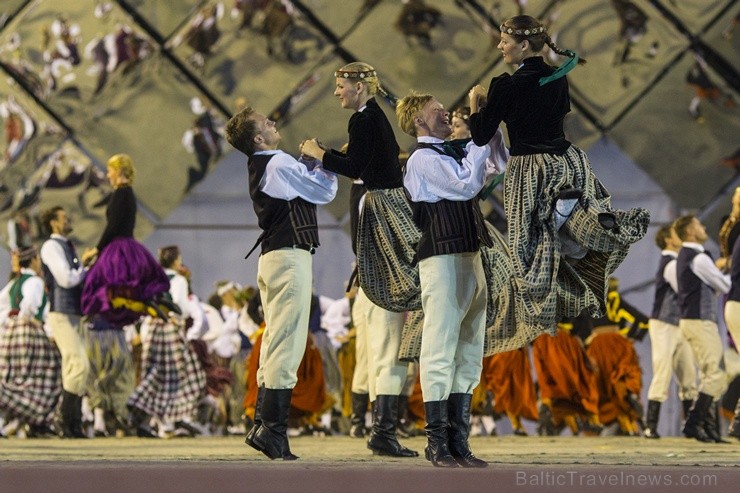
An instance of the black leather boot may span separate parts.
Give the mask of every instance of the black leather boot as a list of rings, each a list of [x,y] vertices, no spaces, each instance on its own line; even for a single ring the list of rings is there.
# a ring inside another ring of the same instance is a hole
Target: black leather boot
[[[366,433],[365,417],[367,412],[369,399],[369,394],[351,392],[352,405],[351,426],[349,433],[349,436],[355,438],[364,438]]]
[[[736,404],[734,418],[729,428],[728,433],[729,436],[736,438],[740,440],[740,398]]]
[[[445,399],[441,401],[432,401],[424,403],[426,419],[426,423],[425,430],[428,443],[425,449],[425,458],[431,462],[435,467],[450,468],[456,468],[461,467],[452,455],[449,448],[449,434],[448,403]]]
[[[378,395],[375,402],[373,426],[367,446],[376,455],[382,455],[400,457],[417,457],[419,453],[402,446],[398,441],[396,435],[396,427],[398,416],[398,395]]]
[[[129,406],[129,425],[137,437],[150,438],[158,438],[158,434],[152,429],[149,423],[150,417],[147,413],[133,406]]]
[[[263,404],[265,392],[265,387],[259,387],[258,389],[257,398],[255,406],[254,422],[253,425],[247,433],[245,439],[245,443],[261,452],[263,451],[257,447],[253,440],[256,433],[262,423],[261,414],[261,409]]]
[[[448,419],[449,423],[448,434],[448,441],[450,453],[453,457],[462,467],[471,468],[480,468],[487,467],[488,464],[484,461],[475,457],[470,448],[468,440],[469,435],[471,394],[463,393],[451,393],[448,399]]]
[[[703,424],[708,412],[709,407],[712,406],[713,398],[707,394],[699,393],[696,400],[691,408],[687,419],[683,427],[682,431],[685,436],[689,438],[694,438],[702,442],[709,442],[714,440],[709,438],[703,428]]]
[[[720,432],[720,428],[718,410],[719,402],[713,402],[709,407],[703,425],[703,429],[710,440],[716,443],[730,443],[723,439]]]
[[[63,389],[62,396],[61,413],[62,417],[61,438],[87,438],[82,429],[82,415],[81,411],[82,397],[64,390]]]
[[[656,439],[661,438],[657,431],[657,427],[661,406],[661,402],[652,400],[649,399],[646,420],[646,427],[643,433],[645,438]]]
[[[408,403],[409,397],[406,395],[399,395],[398,404],[398,412],[397,435],[402,438],[410,438],[414,432],[414,425],[409,419],[409,412]]]
[[[261,425],[257,430],[252,438],[255,448],[271,459],[295,460],[299,458],[290,451],[287,433],[288,418],[292,389],[273,389],[265,388],[264,393],[264,398],[261,408]]]

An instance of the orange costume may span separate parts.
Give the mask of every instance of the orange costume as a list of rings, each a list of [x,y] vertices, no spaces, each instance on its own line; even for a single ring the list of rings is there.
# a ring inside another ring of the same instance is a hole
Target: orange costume
[[[332,406],[333,402],[327,402],[323,371],[323,366],[320,354],[314,345],[311,335],[309,334],[305,353],[297,371],[297,382],[291,395],[291,416],[309,416],[309,421],[313,422],[312,418]],[[257,396],[257,376],[262,338],[260,333],[253,346],[248,363],[247,388],[244,400],[245,414],[253,419]]]
[[[528,349],[527,347],[497,354],[483,359],[483,371],[487,387],[494,395],[494,413],[501,413],[505,412],[511,421],[515,434],[526,434],[521,423],[521,418],[537,421],[538,417],[535,388],[531,370]]]
[[[599,393],[599,420],[605,425],[610,424],[617,420],[621,430],[625,434],[634,435],[638,433],[636,420],[640,418],[640,410],[636,408],[641,390],[641,371],[637,354],[631,341],[617,332],[618,326],[606,326],[605,330],[611,327],[613,331],[609,332],[601,332],[596,328],[594,334],[589,338],[586,352],[595,368]]]
[[[584,415],[593,431],[599,430],[601,426],[598,420],[598,407],[599,397],[596,376],[580,340],[563,329],[560,324],[556,336],[544,334],[533,341],[533,353],[534,365],[540,390],[540,396],[543,403],[552,414],[552,424],[557,426],[567,423],[575,435],[579,428],[575,421],[576,415]]]

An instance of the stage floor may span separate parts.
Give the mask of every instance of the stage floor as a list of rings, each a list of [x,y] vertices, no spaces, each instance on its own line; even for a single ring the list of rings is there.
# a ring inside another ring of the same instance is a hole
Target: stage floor
[[[402,459],[372,456],[361,440],[333,436],[291,438],[291,448],[301,459],[295,462],[271,461],[244,444],[242,437],[207,437],[161,440],[131,438],[82,440],[39,439],[33,440],[9,439],[0,441],[0,493],[48,492],[103,493],[148,491],[225,493],[230,491],[251,492],[389,492],[476,492],[503,491],[509,493],[535,491],[620,491],[681,492],[710,491],[714,493],[735,492],[740,481],[740,442],[736,440],[729,444],[705,444],[684,438],[666,437],[656,440],[622,437],[476,437],[471,439],[471,446],[477,456],[489,462],[488,469],[444,470],[432,467],[424,458]],[[418,437],[401,442],[423,454],[425,439]]]

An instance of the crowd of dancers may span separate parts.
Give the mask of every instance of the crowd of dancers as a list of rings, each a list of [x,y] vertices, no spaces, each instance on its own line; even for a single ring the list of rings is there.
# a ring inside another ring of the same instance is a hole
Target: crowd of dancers
[[[156,259],[133,238],[136,213],[133,163],[125,153],[108,160],[108,178],[114,190],[107,211],[107,225],[97,246],[78,256],[69,240],[70,222],[62,206],[49,210],[42,221],[51,234],[38,255],[33,247],[17,253],[17,274],[0,294],[4,316],[0,340],[0,411],[34,437],[53,433],[54,415],[60,413],[58,434],[83,438],[83,399],[93,410],[94,431],[102,436],[112,430],[147,437],[201,433],[210,419],[202,404],[213,403],[246,416],[246,444],[272,459],[296,460],[287,436],[297,409],[308,429],[331,428],[332,414],[350,416],[349,435],[366,438],[371,453],[399,457],[419,456],[398,440],[422,428],[427,440],[423,456],[436,467],[487,467],[469,446],[473,414],[506,413],[516,434],[526,434],[521,419],[537,419],[540,433],[553,434],[568,425],[574,433],[601,433],[607,424],[623,433],[658,438],[657,421],[674,362],[681,377],[681,399],[689,401],[683,434],[702,441],[723,441],[713,416],[725,386],[714,290],[729,294],[727,325],[734,331],[734,304],[740,301],[730,279],[704,253],[705,232],[697,217],[681,217],[656,241],[663,250],[669,237],[681,246],[673,264],[665,250],[650,325],[655,373],[646,415],[640,403],[640,367],[632,344],[620,331],[623,320],[638,323],[620,298],[611,275],[649,226],[646,209],[613,210],[608,192],[593,173],[585,153],[565,138],[562,121],[570,109],[567,73],[585,60],[556,46],[541,21],[521,14],[502,23],[499,50],[516,71],[469,90],[469,107],[451,113],[431,94],[411,92],[396,103],[397,126],[418,141],[402,167],[393,127],[374,98],[385,93],[375,68],[359,61],[337,69],[334,94],[351,114],[346,148],[335,151],[314,137],[300,143],[300,160],[279,149],[281,137],[274,121],[250,106],[240,110],[225,124],[226,141],[248,157],[248,186],[262,234],[250,253],[259,249],[256,289],[242,296],[233,282],[221,283],[211,305],[199,302],[189,289],[178,247],[161,248]],[[312,293],[312,253],[320,246],[316,208],[335,199],[339,174],[353,179],[349,208],[356,265],[347,297],[328,306]],[[478,202],[503,182],[507,238],[485,221]],[[211,319],[240,329],[223,341],[207,339]],[[547,49],[567,59],[557,69],[544,62]],[[740,264],[727,255],[722,266],[740,279]],[[141,341],[141,356],[133,357],[129,341]],[[538,384],[531,378],[529,343]],[[688,382],[699,368],[699,387]],[[730,435],[739,435],[736,412]],[[508,132],[508,148],[499,124]]]

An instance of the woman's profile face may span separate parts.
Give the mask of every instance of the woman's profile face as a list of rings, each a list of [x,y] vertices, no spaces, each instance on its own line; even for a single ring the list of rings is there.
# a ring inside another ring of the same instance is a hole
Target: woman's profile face
[[[349,109],[358,110],[360,106],[360,95],[362,92],[362,83],[357,82],[353,82],[349,79],[341,78],[336,78],[336,83],[334,95],[339,98],[340,102],[342,108]]]
[[[121,175],[120,171],[117,167],[107,166],[107,177],[109,181],[110,185],[114,187],[118,185]]]
[[[470,129],[466,121],[462,118],[453,115],[452,120],[452,128],[453,132],[450,136],[450,138],[455,139],[461,139],[470,138],[471,134]]]
[[[529,45],[526,40],[522,42],[517,42],[515,38],[506,33],[501,33],[501,40],[497,46],[497,48],[501,51],[505,63],[517,65],[521,64],[524,58],[524,54],[523,52],[525,44]]]

